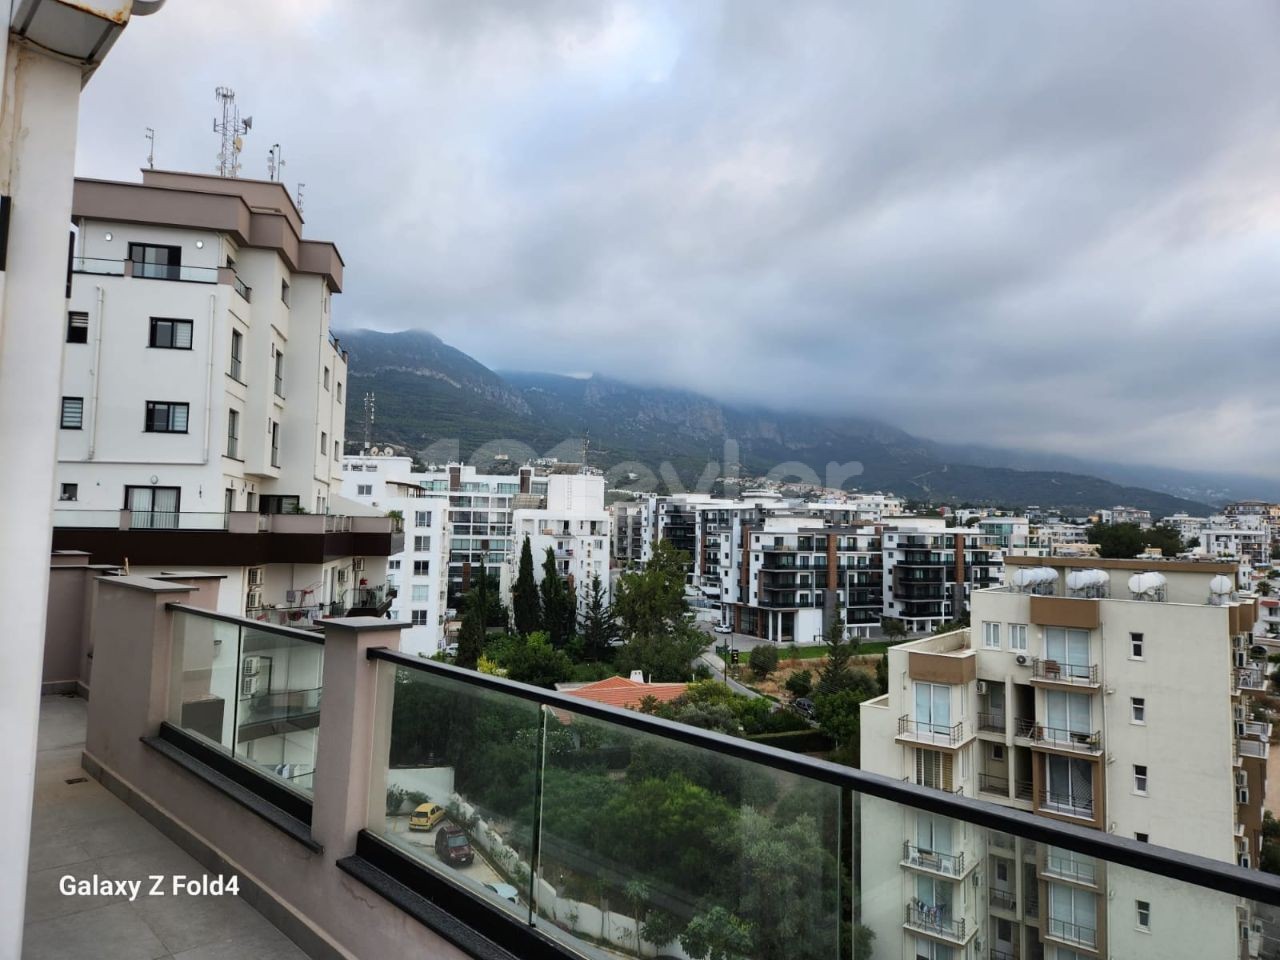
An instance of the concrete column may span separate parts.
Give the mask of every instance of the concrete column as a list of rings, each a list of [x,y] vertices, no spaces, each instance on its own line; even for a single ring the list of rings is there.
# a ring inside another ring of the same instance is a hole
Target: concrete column
[[[391,723],[377,721],[391,710],[389,671],[382,671],[383,683],[379,684],[378,662],[367,659],[367,651],[378,646],[399,650],[402,629],[409,624],[372,617],[326,619],[322,704],[318,734],[316,769],[313,782],[312,836],[325,847],[326,858],[337,859],[354,854],[356,833],[367,825],[370,798],[385,793],[385,768]]]
[[[0,434],[8,451],[21,454],[22,466],[0,470],[0,502],[7,505],[0,555],[0,607],[6,614],[6,642],[0,646],[0,704],[4,704],[5,734],[0,744],[0,865],[0,956],[19,956],[21,949],[48,583],[65,309],[65,289],[81,69],[7,41],[2,65],[4,89],[0,93],[0,192],[13,198],[5,268],[0,274]]]

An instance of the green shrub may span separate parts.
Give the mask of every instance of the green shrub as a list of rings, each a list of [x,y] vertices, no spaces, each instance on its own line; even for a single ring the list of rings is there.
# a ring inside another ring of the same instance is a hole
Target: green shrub
[[[761,645],[753,648],[748,659],[749,667],[756,676],[762,679],[766,677],[776,669],[779,661],[779,655],[777,649],[772,646]]]

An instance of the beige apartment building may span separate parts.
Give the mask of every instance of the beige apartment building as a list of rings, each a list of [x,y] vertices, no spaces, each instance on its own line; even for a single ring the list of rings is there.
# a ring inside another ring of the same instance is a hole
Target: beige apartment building
[[[861,705],[861,759],[865,770],[1030,812],[1036,815],[1252,868],[1258,865],[1270,725],[1254,719],[1250,696],[1266,688],[1265,652],[1252,644],[1256,599],[1236,592],[1236,567],[1231,563],[1010,556],[1004,586],[973,593],[971,627],[890,648],[888,693]],[[872,802],[863,807],[862,876],[882,878],[862,888],[864,920],[877,934],[877,955],[938,960],[1083,960],[1087,958],[1175,955],[1186,942],[1199,942],[1201,956],[1256,956],[1258,935],[1246,905],[1228,898],[1196,899],[1171,881],[1166,890],[1059,849]],[[892,863],[899,867],[895,880],[883,880]]]

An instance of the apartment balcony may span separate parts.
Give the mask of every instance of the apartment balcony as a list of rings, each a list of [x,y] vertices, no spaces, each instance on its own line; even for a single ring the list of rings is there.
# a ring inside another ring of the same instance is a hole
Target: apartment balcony
[[[1259,667],[1240,668],[1234,669],[1231,676],[1233,693],[1243,691],[1262,692],[1267,690],[1267,676],[1265,668]]]
[[[972,929],[966,930],[965,918],[951,918],[949,908],[926,904],[916,900],[906,904],[905,909],[904,927],[909,930],[922,933],[963,947],[973,933]]]
[[[966,736],[963,721],[950,725],[912,720],[907,714],[899,717],[897,740],[902,741],[955,748],[972,738],[972,734]]]
[[[1081,858],[1062,854],[1051,849],[1046,855],[1042,872],[1043,876],[1088,886],[1097,886],[1097,866],[1091,858]]]
[[[126,557],[133,565],[249,566],[273,563],[320,563],[345,557],[387,557],[404,550],[403,521],[393,517],[244,512],[112,511],[61,508],[54,511],[53,550],[84,550],[102,562],[123,564]]]
[[[1016,893],[1012,890],[992,888],[989,891],[989,905],[994,909],[1016,914],[1017,906]]]
[[[1010,796],[1009,792],[1010,782],[1008,778],[984,773],[978,773],[978,788],[980,792],[1005,798]],[[1033,798],[1033,785],[1031,780],[1014,779],[1013,784],[1014,791],[1012,799],[1030,802]]]
[[[1002,949],[993,946],[990,951],[990,960],[1021,960],[1016,952],[1012,952]]]
[[[1237,735],[1242,738],[1270,742],[1272,735],[1272,723],[1257,721],[1238,721],[1237,726]]]
[[[1047,937],[1053,940],[1072,945],[1081,946],[1091,949],[1097,947],[1097,931],[1095,927],[1080,924],[1069,921],[1048,917],[1046,921],[1045,933]]]
[[[902,866],[949,878],[961,878],[967,873],[964,853],[952,854],[921,848],[909,841],[904,841]]]
[[[1032,721],[1020,720],[1015,733],[1016,738],[1030,741],[1031,745],[1067,751],[1097,755],[1102,752],[1102,736],[1101,731],[1088,732],[1045,726]]]
[[[191,282],[211,284],[222,282],[230,283],[235,272],[227,268],[193,266],[177,264],[164,264],[136,261],[128,259],[118,260],[99,258],[73,257],[71,261],[71,273],[153,280]]]
[[[1085,819],[1092,819],[1094,815],[1094,805],[1092,797],[1051,791],[1046,788],[1042,788],[1039,795],[1039,808],[1047,811]]]
[[[978,712],[978,729],[981,731],[998,733],[1003,734],[1006,730],[1006,714],[1002,712],[996,713]]]
[[[1053,660],[1035,658],[1032,662],[1032,676],[1031,681],[1033,685],[1058,687],[1063,686],[1097,689],[1100,685],[1098,664],[1074,664]]]
[[[159,824],[203,862],[236,863],[248,904],[260,904],[290,938],[360,957],[445,956],[482,942],[485,957],[683,956],[680,935],[711,909],[742,919],[752,934],[736,952],[746,960],[834,957],[849,918],[842,896],[859,869],[864,888],[902,882],[902,864],[852,859],[867,852],[842,842],[853,816],[863,834],[896,830],[917,811],[948,817],[981,836],[1035,850],[1025,831],[1057,849],[1124,864],[1137,891],[1170,877],[1206,891],[1202,911],[1221,910],[1222,926],[1233,931],[1239,897],[1280,906],[1280,879],[1125,841],[1099,831],[1085,833],[962,796],[929,792],[867,772],[399,653],[402,624],[367,617],[324,622],[322,634],[273,627],[196,608],[201,587],[134,576],[98,578],[86,616],[94,637],[93,684],[112,695],[91,698],[83,767],[140,816]],[[904,904],[903,930],[965,949],[979,932],[974,917],[915,899]],[[453,867],[440,858],[431,832],[409,831],[406,792],[425,784],[446,808],[449,831],[466,848]],[[958,881],[981,865],[967,855],[937,853],[906,842],[901,857],[910,870]],[[717,816],[664,823],[650,814],[655,805],[688,794],[687,769],[707,772],[701,789]],[[739,838],[780,835],[799,856],[775,860],[767,848]],[[650,943],[638,918],[664,910],[668,942]],[[802,915],[785,898],[758,896],[758,882],[805,892]],[[1090,946],[1090,933],[1059,926],[1049,933],[1067,945]],[[137,857],[143,874],[171,872],[168,859]],[[1028,917],[1038,913],[1034,886],[1017,903]],[[1207,924],[1205,942],[1187,942],[1187,956],[1212,953]],[[501,884],[517,888],[518,903],[495,892]],[[741,800],[766,793],[773,801],[756,807]],[[669,758],[669,773],[652,766],[654,755]],[[76,817],[58,822],[74,832]]]

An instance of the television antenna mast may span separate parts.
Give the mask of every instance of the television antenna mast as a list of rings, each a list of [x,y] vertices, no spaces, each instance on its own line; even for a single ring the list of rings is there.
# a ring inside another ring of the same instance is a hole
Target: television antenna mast
[[[153,128],[145,127],[145,137],[149,142],[149,149],[147,159],[148,169],[154,169],[154,149],[155,133]]]
[[[363,403],[364,409],[364,451],[367,455],[372,445],[372,436],[373,426],[375,419],[375,394],[371,392],[365,394]]]
[[[215,117],[213,124],[213,131],[220,135],[220,148],[218,156],[218,172],[221,177],[237,177],[240,169],[239,157],[243,144],[243,137],[252,129],[252,116],[241,119],[235,101],[235,92],[231,88],[219,86],[216,90],[216,96],[220,103],[222,116],[220,121]]]
[[[280,143],[273,144],[268,154],[268,179],[275,182],[282,180],[283,173],[283,169],[285,162],[282,157],[282,151]]]

